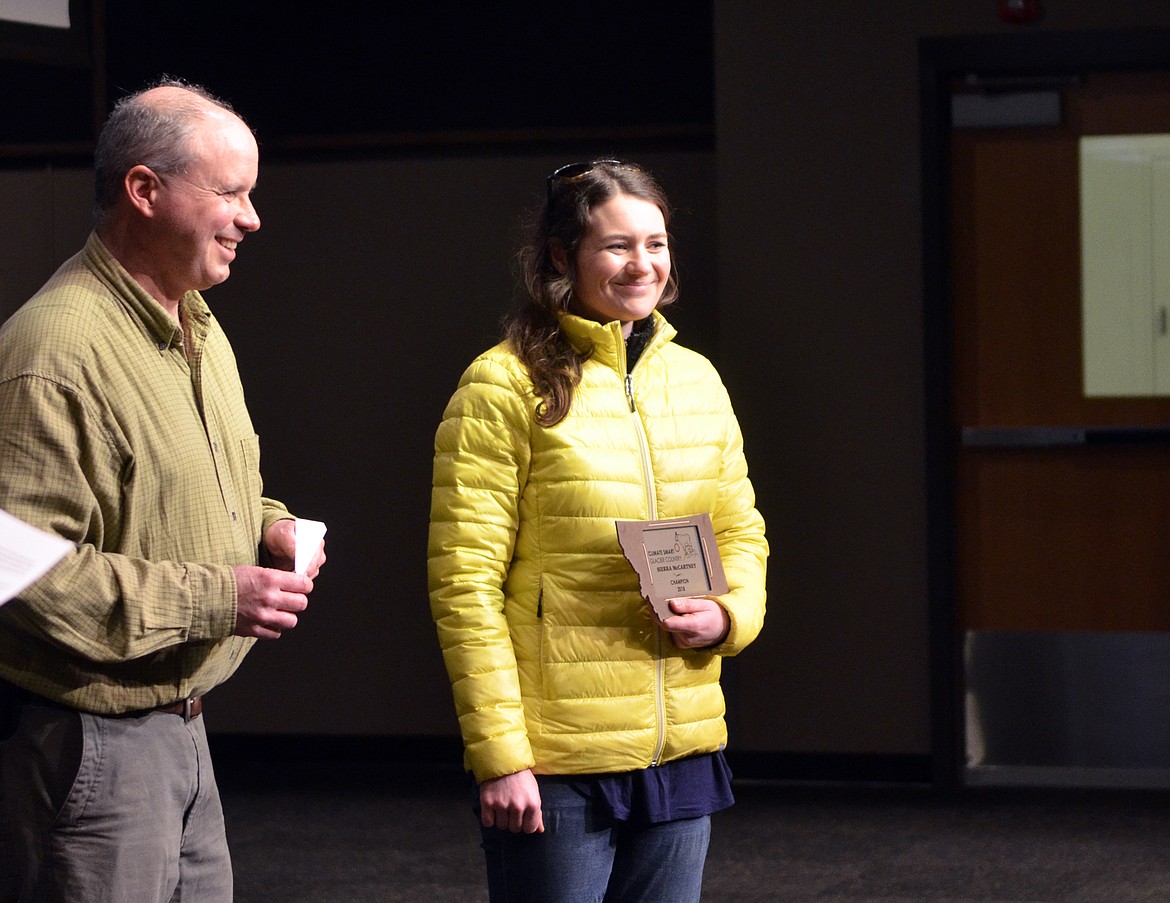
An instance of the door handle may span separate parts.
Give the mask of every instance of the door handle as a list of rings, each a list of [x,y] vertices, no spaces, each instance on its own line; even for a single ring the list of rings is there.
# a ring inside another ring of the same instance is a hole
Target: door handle
[[[1083,426],[1068,427],[1060,426],[1011,426],[1007,427],[963,427],[961,433],[961,445],[965,448],[1044,448],[1094,446],[1132,444],[1170,444],[1170,426],[1139,426],[1117,427]]]

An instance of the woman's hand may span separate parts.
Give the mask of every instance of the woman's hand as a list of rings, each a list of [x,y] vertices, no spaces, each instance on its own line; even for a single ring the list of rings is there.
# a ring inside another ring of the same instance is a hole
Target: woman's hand
[[[525,770],[517,773],[483,781],[479,786],[482,825],[488,828],[494,827],[517,833],[543,833],[544,829],[539,788],[531,770]]]
[[[698,649],[717,645],[725,640],[730,629],[730,619],[725,609],[715,600],[704,597],[689,597],[668,600],[669,607],[674,614],[660,621],[662,626],[670,635],[675,645],[680,648]]]

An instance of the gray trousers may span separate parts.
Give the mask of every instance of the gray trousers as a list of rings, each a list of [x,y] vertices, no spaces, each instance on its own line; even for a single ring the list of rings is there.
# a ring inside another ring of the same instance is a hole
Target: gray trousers
[[[15,732],[0,744],[0,903],[209,903],[231,903],[233,882],[222,809],[209,754],[202,716],[185,723],[183,716],[161,713],[125,718],[108,718],[35,703],[22,704]]]

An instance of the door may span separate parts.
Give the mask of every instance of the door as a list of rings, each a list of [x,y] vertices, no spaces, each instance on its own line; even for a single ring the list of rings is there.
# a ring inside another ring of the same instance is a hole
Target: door
[[[1053,122],[951,129],[949,136],[951,354],[953,362],[950,408],[954,435],[954,586],[957,638],[962,650],[963,768],[967,784],[1170,785],[1170,397],[1149,388],[1125,395],[1086,393],[1086,315],[1082,301],[1086,262],[1095,252],[1112,262],[1116,254],[1082,249],[1082,136],[1170,133],[1170,74],[1148,73],[1096,73],[1047,85],[1041,93],[1058,101]]]

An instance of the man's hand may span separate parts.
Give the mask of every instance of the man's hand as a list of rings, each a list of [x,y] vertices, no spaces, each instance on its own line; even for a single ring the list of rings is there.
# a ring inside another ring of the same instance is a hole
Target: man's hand
[[[482,825],[488,828],[498,828],[516,833],[543,833],[544,829],[539,788],[531,769],[517,773],[483,781],[479,786]]]
[[[295,574],[289,571],[251,566],[237,566],[233,568],[237,590],[237,615],[235,635],[267,639],[278,639],[283,631],[292,629],[298,622],[298,613],[307,609],[309,593],[313,590],[313,582],[308,576]]]
[[[294,570],[296,550],[296,521],[290,517],[274,522],[264,535],[264,544],[272,565],[276,569],[288,571]],[[311,579],[315,579],[326,560],[324,539],[305,573]]]

